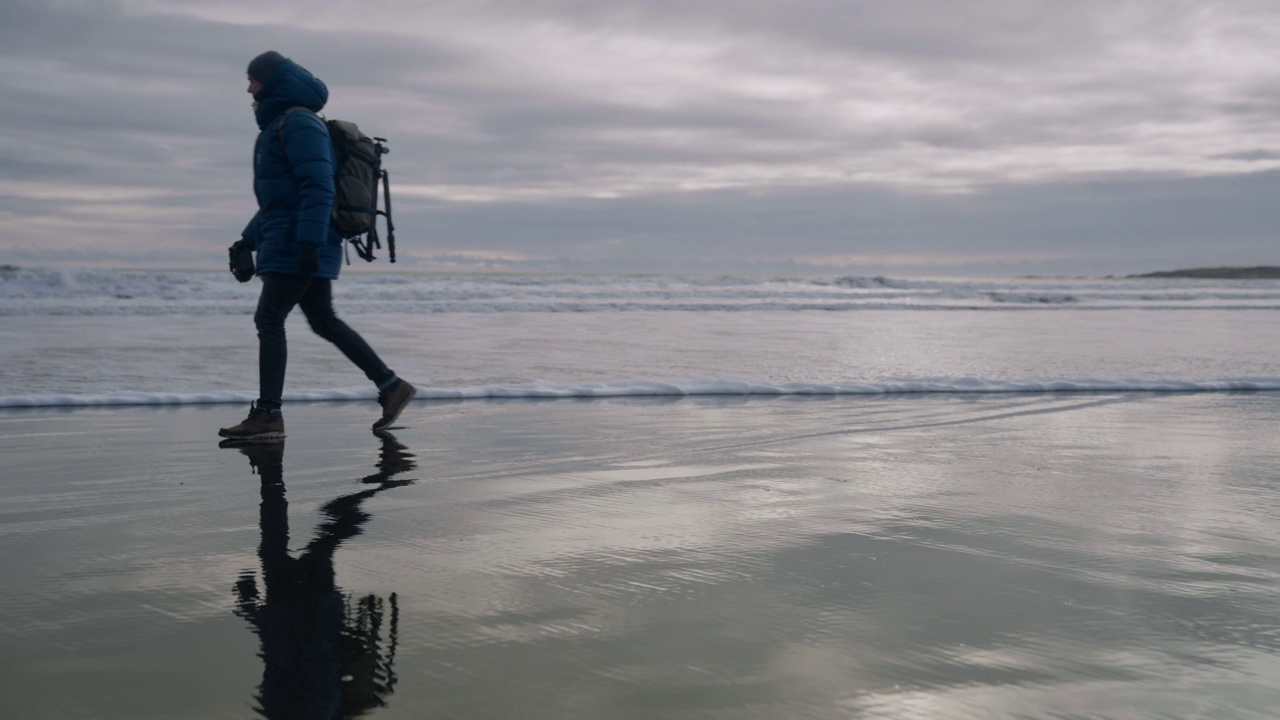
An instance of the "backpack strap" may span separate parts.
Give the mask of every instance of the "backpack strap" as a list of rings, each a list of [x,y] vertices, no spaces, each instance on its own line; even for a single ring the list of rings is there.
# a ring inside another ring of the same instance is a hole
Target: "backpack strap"
[[[391,263],[396,263],[394,226],[392,221],[391,210],[391,204],[388,173],[385,169],[381,171],[381,177],[383,188],[385,212],[380,213],[385,216],[387,228],[387,245],[389,253],[389,258]]]
[[[284,148],[283,130],[288,117],[292,113],[300,111],[307,112],[311,112],[308,108],[301,106],[294,106],[286,109],[281,113],[276,121],[276,133],[281,145],[282,149]]]
[[[277,121],[277,131],[282,130],[286,120],[289,115],[295,112],[302,111],[310,112],[305,106],[293,106],[282,111]]]

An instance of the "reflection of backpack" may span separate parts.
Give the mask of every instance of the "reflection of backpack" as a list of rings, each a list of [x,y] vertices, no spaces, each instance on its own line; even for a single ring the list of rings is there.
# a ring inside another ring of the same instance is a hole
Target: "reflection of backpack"
[[[387,235],[387,246],[390,262],[395,263],[394,226],[392,222],[388,174],[381,166],[381,156],[390,151],[382,145],[386,139],[366,136],[354,123],[335,119],[325,121],[335,152],[335,198],[330,223],[343,239],[351,241],[359,256],[367,261],[374,260],[373,249],[381,247],[376,227],[377,215],[386,217]],[[281,134],[287,116],[292,112],[307,109],[294,106],[284,111],[277,122],[277,132]],[[378,187],[381,180],[385,210],[378,210]]]

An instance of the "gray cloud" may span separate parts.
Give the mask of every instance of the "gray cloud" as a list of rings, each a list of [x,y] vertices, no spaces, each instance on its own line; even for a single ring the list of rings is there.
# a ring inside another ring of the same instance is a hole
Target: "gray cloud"
[[[945,271],[1128,272],[1175,265],[1275,262],[1275,173],[1280,167],[1280,73],[1270,58],[1280,11],[1265,3],[1103,2],[797,0],[622,3],[580,0],[363,4],[357,13],[341,2],[276,3],[148,1],[51,3],[16,0],[0,8],[0,220],[0,261],[215,266],[251,212],[249,153],[255,130],[243,81],[247,59],[270,47],[290,55],[325,79],[333,92],[328,115],[352,119],[391,140],[390,166],[404,266],[531,269],[824,271],[866,267]]]
[[[467,237],[481,246],[500,234],[508,250],[533,258],[532,268],[546,266],[546,256],[571,259],[597,270],[609,267],[610,262],[647,271],[740,269],[761,272],[813,272],[825,265],[842,271],[903,272],[1030,273],[1102,274],[1136,272],[1148,267],[1212,264],[1225,252],[1246,264],[1261,264],[1274,254],[1273,230],[1280,222],[1280,211],[1267,201],[1280,192],[1280,172],[1247,177],[1134,181],[1126,180],[1003,186],[975,194],[941,196],[872,188],[805,188],[766,192],[736,190],[609,200],[443,207],[433,218],[436,232]],[[486,257],[487,266],[504,265]]]

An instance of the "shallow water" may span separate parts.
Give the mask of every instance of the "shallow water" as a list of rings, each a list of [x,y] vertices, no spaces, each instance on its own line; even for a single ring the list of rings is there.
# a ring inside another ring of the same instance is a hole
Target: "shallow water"
[[[293,404],[281,466],[214,445],[213,428],[239,418],[232,408],[1,411],[0,539],[0,718],[221,718],[301,704],[300,693],[365,709],[369,717],[1025,718],[1272,717],[1280,689],[1280,407],[1275,394],[1109,394],[836,398],[418,402],[391,443],[369,435],[370,404]]]
[[[972,378],[999,390],[1088,386],[1099,390],[1188,388],[1245,378],[1267,380],[1249,387],[1280,387],[1280,334],[1273,332],[1280,303],[1280,281],[1032,278],[974,279],[854,277],[791,278],[662,276],[389,274],[354,265],[334,287],[336,307],[398,373],[438,396],[592,395],[591,383],[640,395],[666,384],[677,394],[796,384],[821,392],[854,382],[888,389],[973,390]],[[246,402],[255,396],[256,340],[252,317],[259,283],[236,284],[227,273],[0,267],[0,407],[94,404],[106,396],[135,403]],[[290,362],[286,388],[292,399],[353,399],[371,394],[370,383],[333,348],[312,335],[297,312],[289,324]]]
[[[585,383],[684,383],[695,380],[823,384],[930,380],[953,386],[966,377],[1005,383],[1078,380],[1199,382],[1242,377],[1280,379],[1280,333],[1273,332],[1277,313],[1267,310],[1206,311],[1144,310],[1009,312],[885,311],[856,313],[697,313],[675,312],[392,315],[358,314],[348,318],[397,372],[424,388],[449,389],[502,385],[576,386]],[[242,393],[246,403],[256,389],[256,339],[248,316],[80,317],[14,316],[0,324],[0,405],[6,396],[76,396],[127,391],[156,394]],[[309,332],[301,316],[289,321],[290,360],[286,391],[372,390],[362,374],[332,347]]]

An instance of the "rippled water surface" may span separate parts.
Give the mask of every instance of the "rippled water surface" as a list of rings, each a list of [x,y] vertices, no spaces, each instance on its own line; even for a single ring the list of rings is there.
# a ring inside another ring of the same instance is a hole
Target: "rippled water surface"
[[[1008,312],[896,311],[856,313],[790,312],[689,313],[679,312],[395,315],[361,314],[349,319],[399,373],[421,387],[441,390],[532,384],[560,389],[590,383],[686,383],[691,380],[829,384],[933,381],[951,387],[967,377],[1007,383],[1094,380],[1181,383],[1250,376],[1280,383],[1280,314],[1264,310],[1211,311],[1151,310]],[[0,401],[6,396],[76,396],[127,391],[184,394],[256,391],[256,338],[251,318],[238,316],[168,317],[27,317],[7,317],[0,326]],[[363,375],[329,344],[309,333],[302,317],[289,321],[290,360],[286,391],[371,390]]]
[[[289,437],[280,453],[217,448],[211,429],[238,419],[240,408],[1,411],[0,718],[283,718],[303,707],[315,716],[511,718],[1258,718],[1273,717],[1280,689],[1280,408],[1275,394],[1110,394],[415,403],[392,438],[370,436],[371,404],[298,404],[288,409]]]

